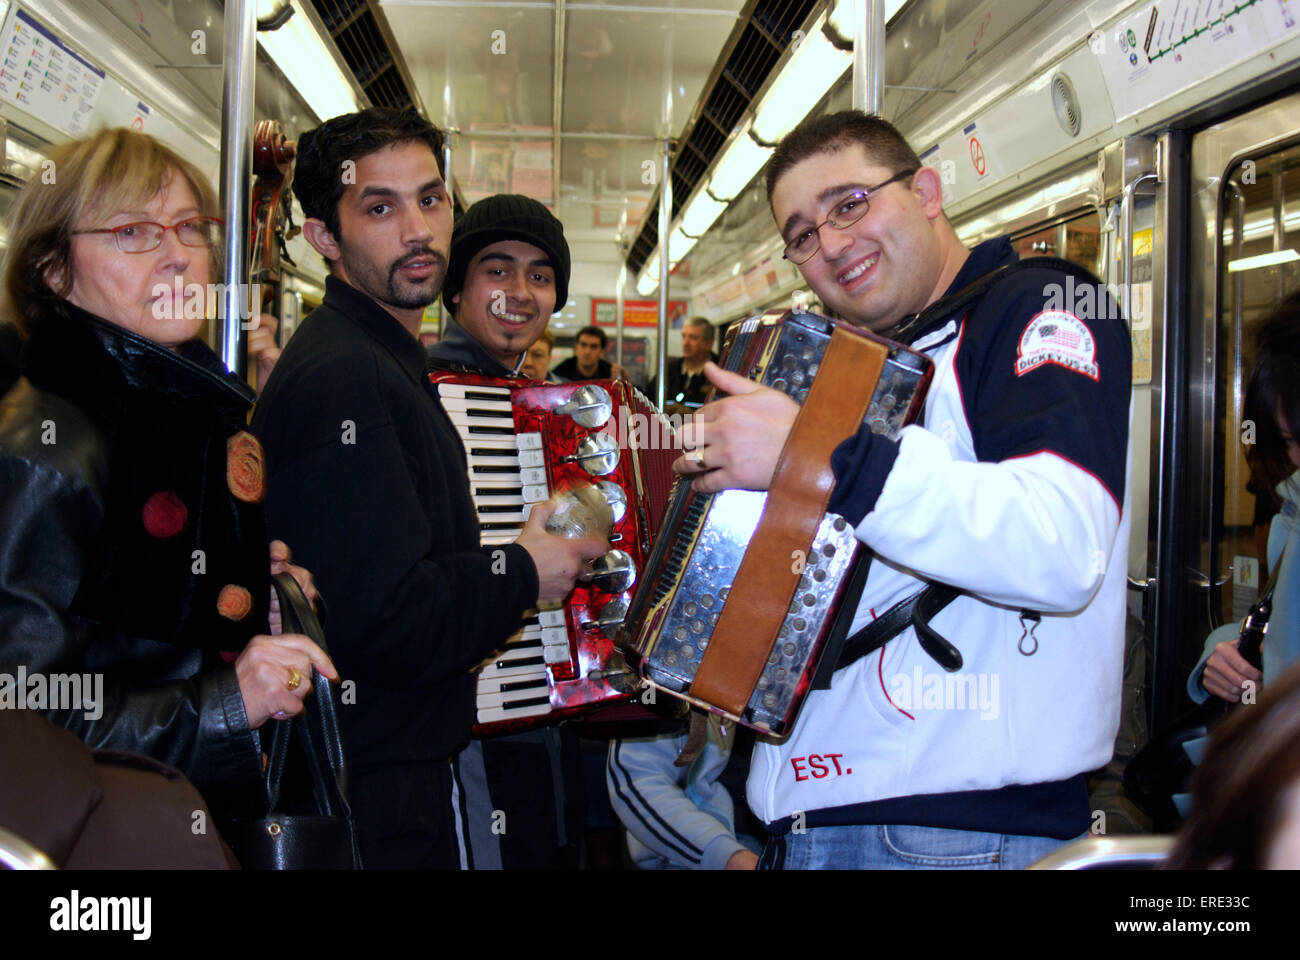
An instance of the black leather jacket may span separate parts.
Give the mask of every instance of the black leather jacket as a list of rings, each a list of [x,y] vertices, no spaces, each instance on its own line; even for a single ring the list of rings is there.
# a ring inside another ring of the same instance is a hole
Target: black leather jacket
[[[0,400],[0,697],[8,674],[12,698],[21,669],[28,678],[27,695],[36,698],[32,675],[79,674],[102,675],[102,696],[91,706],[46,700],[27,704],[96,748],[142,752],[182,770],[200,789],[222,791],[260,778],[261,752],[257,735],[249,727],[230,654],[265,629],[270,567],[261,508],[231,496],[226,481],[226,439],[242,429],[253,396],[202,343],[186,343],[175,353],[69,305],[54,309],[26,346],[22,376]],[[141,511],[150,491],[168,490],[186,506],[180,530],[147,522]],[[216,614],[214,592],[229,583],[246,587],[254,601],[252,611],[237,624]]]

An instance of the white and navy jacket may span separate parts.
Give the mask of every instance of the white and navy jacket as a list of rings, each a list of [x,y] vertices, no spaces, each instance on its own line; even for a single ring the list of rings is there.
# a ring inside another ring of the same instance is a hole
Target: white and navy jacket
[[[832,462],[837,485],[829,508],[854,522],[858,538],[876,553],[852,629],[857,630],[932,579],[967,591],[930,622],[961,651],[963,667],[949,675],[922,651],[912,628],[834,675],[830,690],[812,691],[787,742],[756,744],[747,789],[750,806],[773,832],[835,824],[905,824],[1068,838],[1087,830],[1090,815],[1083,775],[1109,762],[1119,719],[1124,645],[1131,342],[1113,300],[1051,268],[1015,272],[955,317],[940,318],[912,339],[936,364],[921,426],[907,427],[894,442],[864,430],[837,448]],[[947,294],[1017,257],[1006,238],[984,242],[973,250]]]

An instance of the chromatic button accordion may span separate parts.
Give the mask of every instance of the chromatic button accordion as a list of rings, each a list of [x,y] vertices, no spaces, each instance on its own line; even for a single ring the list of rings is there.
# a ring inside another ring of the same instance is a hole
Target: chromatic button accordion
[[[842,613],[841,632],[851,621],[863,578],[853,578],[862,550],[847,520],[825,510],[833,481],[828,463],[835,446],[865,423],[876,433],[891,437],[920,414],[933,363],[923,354],[851,326],[806,313],[770,314],[733,323],[727,330],[723,366],[793,397],[801,406],[769,491],[726,490],[716,494],[697,494],[687,482],[676,489],[638,591],[615,640],[647,683],[676,697],[772,736],[787,736],[814,677],[821,654]]]
[[[623,620],[667,504],[673,478],[674,430],[647,399],[623,380],[554,384],[453,372],[433,372],[429,377],[465,446],[471,490],[484,546],[508,544],[520,535],[530,507],[559,492],[595,485],[613,520],[610,552],[593,563],[594,578],[578,584],[559,609],[535,611],[503,647],[478,673],[476,736],[494,736],[564,719],[625,699],[640,685],[612,641],[614,627]],[[547,526],[561,518],[563,503]]]

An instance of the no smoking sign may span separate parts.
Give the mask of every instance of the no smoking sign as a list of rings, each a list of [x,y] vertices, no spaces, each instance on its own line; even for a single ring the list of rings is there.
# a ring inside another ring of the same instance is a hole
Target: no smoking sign
[[[987,167],[985,154],[981,143],[977,136],[971,136],[969,140],[969,149],[971,161],[976,173],[980,178],[985,176]]]

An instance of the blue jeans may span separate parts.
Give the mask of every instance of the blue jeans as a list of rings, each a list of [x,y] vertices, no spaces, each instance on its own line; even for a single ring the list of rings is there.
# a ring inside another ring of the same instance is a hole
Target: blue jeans
[[[1008,835],[906,825],[822,826],[770,839],[759,868],[795,870],[833,869],[948,869],[1003,870],[1023,869],[1047,854],[1071,842],[1036,836]]]

